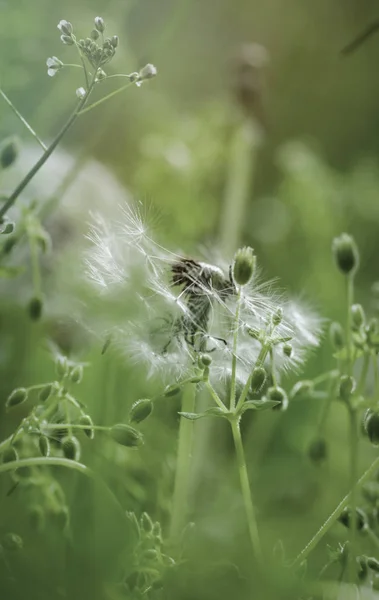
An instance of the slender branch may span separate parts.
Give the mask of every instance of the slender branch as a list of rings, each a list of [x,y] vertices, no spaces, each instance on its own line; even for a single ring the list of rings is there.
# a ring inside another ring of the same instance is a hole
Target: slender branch
[[[34,130],[29,124],[26,120],[16,108],[11,101],[4,92],[0,89],[0,94],[5,101],[12,110],[27,129],[36,140],[43,149],[45,152],[47,149],[47,147]]]
[[[254,368],[262,366],[270,349],[270,344],[263,344],[254,367],[251,372],[248,378],[242,391],[236,407],[236,413],[240,410],[245,401],[250,388],[252,378],[254,370]]]
[[[350,476],[351,498],[350,506],[351,510],[351,524],[350,533],[351,551],[349,554],[349,578],[351,582],[354,582],[356,577],[355,557],[355,553],[357,529],[357,516],[356,512],[357,502],[357,481],[358,459],[358,449],[359,443],[357,427],[357,415],[356,411],[353,407],[349,407],[350,427]]]
[[[205,386],[208,390],[211,396],[217,405],[224,411],[226,411],[226,408],[224,404],[220,398],[210,382],[209,381],[205,381]]]
[[[86,108],[82,109],[78,114],[81,115],[88,112],[98,106],[112,97],[120,93],[129,87],[133,82],[129,81],[127,84],[110,93],[92,104]]]
[[[85,97],[80,100],[76,108],[58,134],[40,158],[31,169],[9,197],[2,207],[0,209],[0,217],[1,219],[13,205],[18,197],[51,155],[60,142],[63,137],[73,124],[80,113],[80,112],[87,102],[95,84],[95,78],[94,76],[89,89]]]
[[[291,565],[293,567],[299,566],[308,556],[321,540],[340,516],[343,510],[351,501],[352,492],[350,491],[341,501],[317,532],[298,555]],[[377,457],[370,466],[356,483],[356,490],[360,489],[364,483],[368,480],[379,466],[379,457]]]

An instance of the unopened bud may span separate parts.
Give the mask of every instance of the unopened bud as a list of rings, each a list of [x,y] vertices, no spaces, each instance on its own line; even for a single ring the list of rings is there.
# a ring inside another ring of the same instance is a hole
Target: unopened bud
[[[343,375],[340,379],[339,390],[339,396],[342,400],[347,401],[349,400],[354,391],[356,386],[355,381],[353,377],[347,375]]]
[[[83,377],[83,366],[81,365],[76,365],[72,370],[70,374],[70,379],[72,382],[77,384],[81,382]]]
[[[90,36],[92,40],[96,41],[99,37],[99,35],[100,35],[98,30],[96,29],[95,29],[91,31]]]
[[[282,308],[279,307],[276,311],[272,316],[272,323],[275,327],[279,325],[282,321],[283,317],[283,312]]]
[[[45,435],[41,435],[39,438],[39,449],[42,456],[47,457],[50,455],[50,444],[49,440]]]
[[[23,403],[27,400],[28,396],[28,390],[25,388],[18,388],[14,390],[13,390],[11,394],[9,396],[6,402],[6,408],[9,409],[19,405]]]
[[[289,358],[292,356],[293,352],[293,347],[291,344],[287,343],[283,345],[283,351],[284,355],[288,357]]]
[[[61,33],[70,37],[73,32],[73,27],[71,23],[66,20],[61,20],[58,25],[57,27],[61,32]]]
[[[365,320],[365,314],[362,305],[358,304],[354,304],[351,308],[351,312],[352,324],[354,329],[358,329],[364,324]]]
[[[173,386],[175,387],[170,387],[164,392],[164,396],[167,397],[175,396],[175,395],[179,393],[181,389],[180,386]]]
[[[290,396],[292,399],[310,395],[313,391],[314,389],[314,385],[313,381],[309,380],[304,380],[296,383],[293,387],[290,393]]]
[[[67,358],[63,356],[58,356],[55,362],[55,367],[56,373],[59,378],[62,378],[66,376],[68,372],[68,365]]]
[[[279,403],[273,407],[273,410],[279,410],[283,411],[287,409],[288,405],[288,398],[286,393],[281,387],[275,386],[269,388],[267,392],[267,399]]]
[[[32,321],[37,321],[41,318],[43,307],[43,302],[41,297],[36,296],[32,298],[31,298],[28,304],[27,308],[29,316]]]
[[[251,383],[250,387],[252,392],[254,393],[258,393],[263,387],[266,381],[267,375],[265,369],[262,367],[255,367],[252,373],[251,379]]]
[[[103,18],[97,16],[94,20],[96,30],[101,33],[103,33],[105,29],[105,24]]]
[[[117,47],[119,43],[119,39],[117,35],[115,35],[111,38],[110,42],[113,47],[113,48],[117,48]]]
[[[142,68],[139,73],[139,78],[141,81],[155,77],[157,74],[157,70],[155,66],[149,63]]]
[[[371,443],[375,446],[379,446],[379,413],[369,410],[368,410],[364,420],[364,427],[367,435]]]
[[[76,437],[72,436],[68,436],[63,438],[61,442],[62,450],[65,458],[75,461],[79,461],[81,452],[81,449],[79,441]]]
[[[82,415],[79,420],[79,424],[82,425],[88,426],[88,430],[87,428],[83,429],[84,434],[90,439],[92,440],[94,437],[95,433],[93,427],[93,422],[90,416],[88,415]]]
[[[143,444],[143,437],[141,433],[135,429],[125,424],[114,424],[110,429],[110,434],[113,440],[117,443],[124,446],[131,447],[138,446]]]
[[[359,265],[359,252],[353,237],[348,234],[344,233],[333,240],[332,249],[337,266],[343,274],[348,275],[355,272]]]
[[[327,447],[326,440],[321,437],[313,440],[310,444],[308,450],[308,455],[311,461],[316,464],[323,462],[327,457]]]
[[[0,164],[3,169],[10,167],[14,163],[18,156],[19,152],[19,145],[15,137],[11,137],[6,140],[1,144],[0,151]]]
[[[73,45],[74,43],[74,41],[71,36],[65,35],[61,35],[60,38],[63,44],[66,45]]]
[[[149,399],[140,399],[133,403],[129,414],[129,418],[130,422],[138,423],[143,421],[151,415],[153,408],[153,402]]]
[[[236,284],[243,286],[247,284],[252,278],[254,274],[256,266],[256,258],[251,247],[244,247],[236,252],[233,263],[232,271],[233,273],[233,278]]]
[[[212,357],[208,354],[201,354],[199,358],[199,364],[200,368],[207,367],[208,367],[211,365],[212,361]]]
[[[367,557],[366,559],[366,563],[368,567],[368,568],[377,573],[379,573],[379,562],[376,558],[372,557]]]
[[[344,347],[345,343],[345,338],[343,329],[341,325],[337,322],[333,322],[330,327],[330,338],[332,345],[335,350],[340,350]]]

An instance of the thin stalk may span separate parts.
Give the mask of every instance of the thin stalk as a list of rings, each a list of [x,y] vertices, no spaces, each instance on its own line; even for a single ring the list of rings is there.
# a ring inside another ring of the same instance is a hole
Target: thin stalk
[[[357,387],[357,392],[356,390],[357,395],[358,395],[362,394],[366,380],[369,367],[370,359],[370,354],[365,354],[363,361],[363,363],[361,372]]]
[[[248,378],[242,391],[236,407],[236,412],[238,412],[244,403],[250,388],[252,378],[254,370],[253,368]],[[263,344],[254,367],[254,368],[263,366],[265,360],[268,353],[270,349],[270,344]]]
[[[85,430],[90,429],[102,431],[109,431],[111,427],[106,426],[83,424],[84,425],[67,422],[68,423],[48,424],[44,425],[43,428],[45,430],[58,430],[64,428],[68,428]]]
[[[39,296],[41,292],[41,279],[40,266],[38,252],[38,244],[35,238],[30,235],[29,238],[30,253],[31,259],[32,278],[34,291],[35,295]]]
[[[308,556],[321,540],[337,520],[346,506],[351,502],[352,491],[350,491],[341,501],[317,532],[298,555],[291,566],[295,568],[299,566]],[[370,479],[375,471],[379,466],[379,457],[377,457],[357,482],[355,486],[356,491],[358,491],[366,481]]]
[[[238,337],[239,331],[239,324],[242,294],[241,288],[239,288],[237,296],[237,302],[235,315],[233,327],[233,341],[232,364],[231,380],[230,397],[230,410],[233,411],[235,407],[236,393],[236,380],[237,358]]]
[[[47,148],[44,153],[22,180],[0,209],[0,218],[2,218],[13,205],[18,197],[51,155],[62,139],[63,137],[73,124],[87,102],[95,84],[95,78],[93,78],[87,93],[85,97],[80,100],[76,108],[60,131],[55,138]]]
[[[348,376],[352,374],[353,361],[352,358],[352,326],[351,307],[353,303],[354,293],[354,280],[352,275],[348,275],[346,279],[347,289],[346,295],[347,297],[347,304],[346,327],[346,332],[347,354],[347,370]]]
[[[172,543],[176,545],[185,526],[188,512],[188,501],[190,478],[193,438],[193,422],[183,417],[180,418],[178,450],[173,500],[171,520],[170,535]],[[181,412],[194,412],[196,401],[196,388],[192,385],[186,385],[183,390],[182,405]]]
[[[226,411],[226,407],[209,381],[205,381],[205,386],[208,390],[212,398],[218,406],[220,408],[224,411]]]
[[[256,517],[252,497],[248,476],[245,457],[239,424],[237,420],[233,420],[231,424],[235,448],[240,480],[241,489],[246,515],[249,533],[254,555],[260,563],[262,559],[262,553],[258,530]]]
[[[92,104],[86,108],[81,109],[77,114],[81,115],[88,112],[101,104],[116,95],[120,93],[129,87],[133,82],[128,81],[128,83],[114,91],[105,96]]]
[[[357,516],[356,512],[357,502],[357,483],[358,461],[358,447],[359,445],[357,421],[357,413],[355,409],[349,406],[350,428],[350,477],[351,499],[350,505],[351,511],[351,525],[350,532],[351,552],[349,552],[349,578],[352,583],[355,579],[356,570],[355,567],[355,553],[357,529]]]
[[[260,141],[256,125],[251,119],[244,118],[240,124],[238,124],[231,141],[231,145],[224,202],[220,225],[219,244],[226,255],[232,255],[238,245],[243,224],[250,191],[252,187],[252,180],[253,172],[256,162],[256,157],[257,151],[260,145]]]
[[[47,149],[47,147],[37,134],[21,114],[16,108],[13,104],[11,100],[7,97],[5,93],[0,89],[0,94],[5,101],[8,105],[31,134],[42,148],[45,152]]]

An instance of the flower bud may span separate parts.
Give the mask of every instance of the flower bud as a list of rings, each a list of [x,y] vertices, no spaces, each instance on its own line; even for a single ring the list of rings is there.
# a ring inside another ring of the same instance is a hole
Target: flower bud
[[[356,558],[357,562],[357,571],[358,581],[363,582],[366,578],[368,574],[368,568],[365,556],[360,556]]]
[[[37,321],[41,318],[43,307],[43,302],[41,297],[36,296],[32,298],[31,298],[28,304],[27,308],[29,316],[32,321]]]
[[[117,48],[117,47],[119,43],[119,39],[117,35],[115,35],[111,38],[110,42],[113,48]]]
[[[339,396],[342,400],[347,401],[348,401],[355,390],[356,385],[353,377],[347,375],[343,375],[340,379],[339,390]]]
[[[61,20],[58,25],[57,27],[61,32],[61,33],[70,37],[73,32],[73,27],[71,23],[65,20]]]
[[[74,43],[74,41],[71,36],[65,35],[61,35],[60,38],[63,44],[66,45],[73,45]]]
[[[351,314],[353,330],[354,329],[358,330],[364,323],[365,321],[365,314],[363,308],[361,304],[355,304],[351,306]]]
[[[253,393],[258,393],[263,387],[266,381],[267,375],[265,369],[262,367],[255,367],[253,370],[251,378],[251,383],[250,388]]]
[[[1,544],[4,550],[8,552],[17,552],[23,549],[23,542],[22,538],[18,535],[14,533],[9,532],[4,535],[1,540]]]
[[[101,33],[103,33],[105,29],[105,24],[103,18],[97,16],[94,20],[96,30]]]
[[[16,138],[12,137],[6,140],[1,144],[0,153],[0,164],[3,169],[10,167],[14,163],[18,156],[19,152],[19,146],[17,142]]]
[[[367,523],[367,517],[363,510],[359,508],[356,508],[356,522],[357,530],[359,531],[363,530]],[[350,528],[352,519],[351,507],[345,507],[342,512],[338,519],[345,527]]]
[[[353,273],[357,270],[359,263],[359,252],[353,237],[348,234],[344,233],[333,240],[332,249],[337,266],[342,273],[346,275]]]
[[[371,570],[377,573],[379,573],[379,562],[376,558],[372,557],[367,557],[366,560],[367,567]]]
[[[11,445],[3,451],[2,456],[2,462],[5,463],[16,461],[17,461],[19,457],[17,452],[14,446]]]
[[[290,398],[292,399],[301,397],[308,396],[312,393],[314,389],[314,385],[313,381],[309,380],[304,380],[302,381],[298,381],[293,387],[290,393]]]
[[[324,461],[327,457],[327,448],[326,439],[320,437],[313,440],[310,444],[308,450],[308,455],[310,459],[313,463],[318,464]]]
[[[343,329],[341,325],[337,322],[333,322],[330,327],[329,334],[330,332],[330,338],[332,345],[335,350],[341,350],[345,345],[345,337]]]
[[[232,268],[233,278],[236,284],[243,286],[247,284],[252,278],[254,274],[256,266],[256,258],[251,247],[245,247],[238,250],[235,255]]]
[[[14,407],[23,403],[27,400],[28,396],[28,390],[25,388],[18,388],[12,391],[12,392],[9,396],[6,402],[6,408],[9,409]]]
[[[149,417],[152,412],[153,408],[153,402],[149,399],[141,399],[134,402],[130,410],[129,417],[130,422],[138,423],[144,420]]]
[[[283,316],[283,312],[282,308],[279,307],[272,316],[272,323],[274,327],[276,327],[282,322]]]
[[[288,407],[288,398],[286,392],[281,388],[277,386],[273,386],[268,389],[267,394],[267,399],[269,400],[278,402],[278,404],[272,408],[274,410],[278,410],[285,411]]]
[[[379,413],[369,410],[368,409],[364,422],[364,427],[367,435],[371,443],[375,446],[379,446]]]
[[[166,397],[170,397],[174,396],[179,393],[181,389],[180,386],[171,387],[171,385],[164,393],[163,395]]]
[[[155,77],[157,74],[157,70],[155,66],[149,63],[149,64],[145,65],[139,72],[139,80],[141,81]]]
[[[58,377],[62,379],[62,378],[66,376],[68,372],[68,365],[67,358],[63,356],[58,356],[55,362],[55,370]]]
[[[38,443],[39,445],[39,449],[42,456],[47,457],[50,455],[50,443],[48,438],[44,435],[40,435]]]
[[[81,365],[76,365],[71,371],[70,375],[70,379],[72,382],[77,384],[81,382],[83,377],[83,366]]]
[[[95,29],[91,31],[90,36],[92,40],[96,41],[99,37],[99,35],[100,35],[98,30],[96,29]]]
[[[76,96],[81,100],[83,100],[86,96],[87,93],[84,87],[80,87],[76,89]]]
[[[15,223],[12,221],[7,220],[7,217],[4,217],[0,219],[0,234],[3,235],[9,235],[14,232],[15,228]]]
[[[212,357],[208,354],[201,354],[199,357],[199,367],[201,368],[210,366],[212,362]]]
[[[81,447],[79,441],[76,437],[72,436],[67,436],[62,439],[61,444],[63,453],[65,458],[75,461],[79,461],[81,452]]]
[[[289,358],[292,356],[293,352],[293,347],[291,344],[287,343],[286,342],[283,346],[283,352],[285,356]]]
[[[90,439],[92,440],[94,437],[95,433],[93,428],[93,422],[90,416],[88,415],[82,415],[79,420],[78,423],[81,425],[88,425],[88,429],[83,429],[84,434]]]
[[[99,68],[97,71],[96,75],[96,79],[97,81],[101,81],[105,79],[106,79],[107,75],[103,69]]]
[[[138,446],[143,444],[143,437],[141,433],[135,429],[125,424],[114,424],[110,429],[110,434],[113,440],[117,443],[124,446],[131,447]]]
[[[46,402],[50,396],[52,392],[54,387],[53,384],[48,384],[42,388],[39,394],[39,398],[40,402]]]

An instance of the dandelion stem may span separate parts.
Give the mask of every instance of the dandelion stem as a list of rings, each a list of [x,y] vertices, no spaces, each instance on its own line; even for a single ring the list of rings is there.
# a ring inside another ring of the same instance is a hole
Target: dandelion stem
[[[180,418],[178,449],[173,500],[170,535],[173,546],[177,544],[186,522],[188,511],[188,501],[193,439],[193,422],[183,417]],[[181,412],[194,412],[196,401],[196,388],[192,385],[186,385],[183,390],[182,405]]]
[[[241,305],[242,295],[241,288],[239,288],[237,296],[237,303],[234,321],[233,330],[233,343],[232,366],[231,378],[230,401],[230,410],[233,411],[235,407],[236,393],[236,379],[237,357],[238,338],[239,328],[240,311]]]
[[[351,307],[353,303],[354,291],[354,280],[352,275],[348,275],[346,279],[347,285],[347,303],[346,326],[346,333],[347,355],[347,374],[351,376],[353,363],[352,356],[352,345],[351,334],[352,330],[351,321]]]
[[[47,147],[34,130],[29,124],[26,120],[16,108],[11,101],[4,92],[0,89],[0,94],[5,101],[12,110],[27,129],[43,149],[45,152],[47,149]]]
[[[80,113],[80,112],[87,102],[90,95],[95,85],[95,78],[93,77],[91,84],[85,97],[80,100],[76,108],[60,131],[50,145],[46,148],[44,153],[22,180],[0,209],[0,218],[4,217],[8,210],[12,207],[16,200],[36,174],[45,163],[58,145],[63,137],[73,124]]]
[[[357,500],[357,481],[358,459],[358,445],[357,414],[356,409],[349,405],[350,431],[350,476],[351,496],[351,500],[350,504],[351,508],[351,526],[350,533],[351,551],[349,555],[349,578],[352,583],[355,579],[355,552],[357,528],[357,516],[356,512]]]
[[[239,474],[242,495],[246,514],[250,538],[254,554],[257,560],[261,562],[262,558],[262,554],[258,530],[255,512],[248,476],[243,445],[241,435],[239,424],[238,420],[233,420],[231,424],[235,448]]]
[[[295,568],[299,566],[308,556],[337,520],[346,506],[351,502],[352,491],[350,491],[341,501],[317,532],[298,555],[291,566]],[[355,486],[356,491],[361,488],[364,483],[371,478],[376,469],[379,467],[379,457],[377,457],[368,468],[356,483]]]

